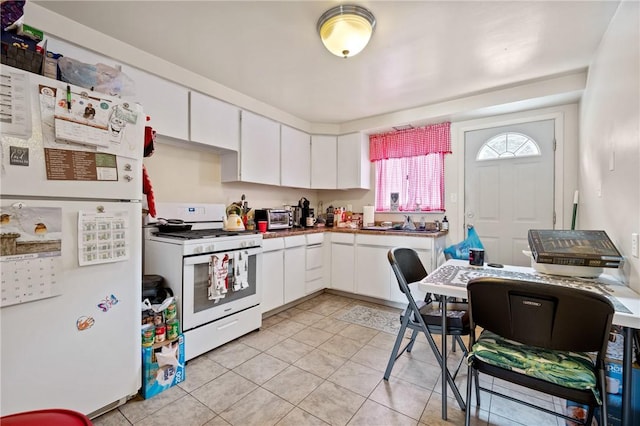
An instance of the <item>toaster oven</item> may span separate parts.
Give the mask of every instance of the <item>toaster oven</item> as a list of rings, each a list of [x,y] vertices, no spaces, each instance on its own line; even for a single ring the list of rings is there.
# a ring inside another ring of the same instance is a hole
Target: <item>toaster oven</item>
[[[256,222],[261,221],[267,221],[267,230],[272,230],[287,229],[293,227],[293,218],[292,211],[287,209],[256,209],[254,218]]]

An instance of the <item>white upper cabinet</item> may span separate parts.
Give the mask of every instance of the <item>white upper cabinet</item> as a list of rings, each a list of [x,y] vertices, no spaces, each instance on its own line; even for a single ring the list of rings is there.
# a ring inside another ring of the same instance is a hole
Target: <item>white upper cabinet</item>
[[[239,154],[233,153],[221,156],[221,173],[223,182],[238,181],[272,185],[280,185],[280,124],[274,121],[247,111],[241,111],[240,149]]]
[[[358,133],[337,136],[337,189],[351,189],[355,188],[370,189],[370,176],[369,147],[368,136]]]
[[[185,141],[189,141],[189,92],[187,88],[133,67],[122,66],[122,71],[135,82],[135,94],[132,98],[142,104],[145,114],[151,118],[149,124],[158,134]]]
[[[200,93],[191,91],[190,94],[189,112],[190,118],[190,141],[217,148],[235,151],[238,151],[240,138],[240,109],[230,104]]]
[[[311,135],[311,189],[337,189],[337,137],[324,135]]]
[[[297,129],[282,125],[281,130],[281,186],[300,188],[309,188],[310,184],[311,154],[310,135]]]

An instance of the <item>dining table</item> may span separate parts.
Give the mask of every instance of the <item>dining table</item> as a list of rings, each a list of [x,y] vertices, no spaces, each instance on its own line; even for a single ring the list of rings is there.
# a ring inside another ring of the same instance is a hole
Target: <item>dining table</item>
[[[594,278],[585,278],[544,274],[530,267],[493,264],[485,263],[481,266],[471,266],[467,260],[449,259],[417,284],[422,291],[449,298],[467,299],[467,283],[474,278],[485,277],[493,277],[536,282],[592,291],[602,294],[611,301],[615,309],[612,324],[622,328],[624,338],[622,367],[622,426],[631,426],[631,400],[633,357],[633,337],[635,330],[640,330],[640,295],[613,275],[602,274]],[[447,421],[447,380],[442,380],[442,419]],[[447,339],[441,339],[441,355],[443,360],[447,360]],[[446,320],[446,303],[442,303],[442,326],[445,330]],[[446,377],[448,373],[446,362],[441,362],[442,377]],[[461,405],[462,409],[467,408]]]

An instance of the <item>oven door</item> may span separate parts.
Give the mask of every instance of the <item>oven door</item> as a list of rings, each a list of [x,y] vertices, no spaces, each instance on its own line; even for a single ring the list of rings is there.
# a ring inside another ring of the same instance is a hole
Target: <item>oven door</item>
[[[182,329],[186,331],[238,312],[253,306],[259,305],[261,296],[261,290],[259,282],[261,276],[262,248],[243,249],[186,257],[183,261],[183,299],[181,304],[182,316]]]

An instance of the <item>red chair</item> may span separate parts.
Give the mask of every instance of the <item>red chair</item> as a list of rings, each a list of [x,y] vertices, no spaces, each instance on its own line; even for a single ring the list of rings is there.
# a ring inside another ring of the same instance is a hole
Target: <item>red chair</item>
[[[62,409],[46,409],[19,413],[0,417],[0,425],[5,426],[89,426],[94,425],[89,418],[83,414],[72,410]]]

